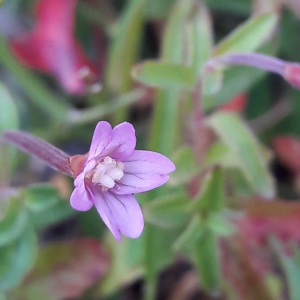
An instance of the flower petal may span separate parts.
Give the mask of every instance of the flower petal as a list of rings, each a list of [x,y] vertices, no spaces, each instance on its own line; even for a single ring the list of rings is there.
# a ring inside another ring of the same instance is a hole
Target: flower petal
[[[113,130],[112,137],[109,143],[105,149],[102,154],[104,156],[109,156],[117,160],[121,160],[121,161],[125,159],[130,155],[131,155],[134,150],[136,145],[136,141],[135,130],[132,124],[125,122],[123,122],[115,127]]]
[[[144,227],[144,220],[141,209],[138,203],[135,198],[131,195],[116,195],[110,191],[104,192],[94,189],[95,196],[94,203],[101,217],[114,236],[118,241],[121,241],[121,233],[128,237],[133,238],[139,237]]]
[[[124,162],[123,160],[124,168],[124,175],[122,179],[118,183],[118,188],[114,189],[115,194],[128,194],[144,192],[155,188],[160,186],[169,180],[169,176],[166,175],[175,170],[175,165],[168,158],[161,154],[155,152],[135,150]]]
[[[75,210],[82,211],[88,211],[93,205],[93,200],[92,202],[93,197],[92,193],[88,186],[85,186],[83,182],[79,185],[79,186],[75,188],[71,196],[70,201],[71,205]]]
[[[111,126],[108,122],[104,121],[100,121],[97,125],[94,132],[89,152],[88,161],[97,156],[101,155],[103,151],[107,146],[110,142],[113,134],[113,131]]]
[[[124,172],[127,173],[139,174],[143,173],[160,174],[168,174],[171,172],[175,171],[175,166],[173,162],[165,156],[159,153],[148,151],[135,150],[124,162],[123,160],[124,168]]]
[[[164,174],[155,174],[147,173],[135,174],[125,173],[123,177],[120,181],[117,182],[117,188],[112,188],[113,192],[119,195],[123,195],[130,194],[139,193],[151,190],[160,186],[167,182],[169,180],[169,176]]]

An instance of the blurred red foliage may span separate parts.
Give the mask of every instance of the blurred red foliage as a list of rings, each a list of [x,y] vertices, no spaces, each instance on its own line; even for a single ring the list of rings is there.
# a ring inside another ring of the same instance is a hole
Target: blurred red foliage
[[[247,103],[247,95],[243,93],[241,94],[239,94],[232,99],[228,102],[222,105],[220,108],[221,111],[236,112],[236,113],[241,112],[242,112],[245,110]]]
[[[300,172],[300,139],[298,139],[288,136],[278,136],[278,137],[274,139],[273,144],[274,149],[280,160],[286,167],[297,173]]]
[[[75,17],[75,11],[77,0],[40,0],[37,5],[35,13],[36,17],[36,22],[35,26],[31,31],[23,33],[21,36],[11,41],[11,48],[20,61],[29,67],[35,69],[48,73],[56,77],[65,91],[71,94],[81,94],[86,93],[89,85],[96,82],[99,71],[95,64],[90,59],[86,57],[82,49],[76,40],[74,35]]]

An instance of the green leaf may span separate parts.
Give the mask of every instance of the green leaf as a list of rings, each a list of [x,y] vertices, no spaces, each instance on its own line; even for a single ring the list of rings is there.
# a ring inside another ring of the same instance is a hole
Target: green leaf
[[[216,107],[224,103],[229,101],[239,94],[248,90],[266,74],[265,71],[247,67],[235,67],[226,70],[223,74],[223,81],[219,91],[213,98],[209,97],[204,97],[204,108],[206,111]]]
[[[224,191],[224,177],[223,172],[218,166],[206,175],[204,179],[202,184],[201,193],[192,204],[193,210],[196,209],[206,212],[214,212],[222,210],[224,205],[224,200],[225,196]]]
[[[252,18],[240,26],[227,37],[218,44],[214,52],[214,56],[218,56],[231,53],[242,52],[251,52],[256,50],[264,43],[274,30],[276,25],[278,21],[278,15],[271,13],[257,16]]]
[[[130,0],[127,5],[117,26],[117,32],[113,40],[110,52],[107,77],[109,86],[113,91],[117,91],[119,94],[127,92],[130,90],[132,84],[132,80],[130,76],[130,71],[137,59],[142,32],[142,29],[146,0]]]
[[[206,226],[213,232],[217,235],[219,236],[223,236],[227,237],[231,235],[235,232],[235,228],[233,224],[232,224],[224,213],[225,212],[220,212],[222,213],[214,213],[209,215],[205,221]]]
[[[2,113],[0,115],[0,135],[4,130],[11,129],[17,129],[19,124],[18,119],[18,112],[16,106],[12,97],[6,87],[1,83],[0,84],[0,100]]]
[[[205,163],[207,166],[216,165],[220,165],[227,168],[236,168],[238,165],[235,155],[227,145],[221,142],[217,142],[212,145],[206,154]]]
[[[4,130],[13,129],[18,129],[19,122],[18,117],[18,112],[14,101],[9,92],[4,85],[0,83],[0,101],[2,113],[0,115],[0,137]],[[13,147],[0,143],[0,163],[1,167],[0,176],[0,182],[9,182],[9,176],[13,167],[14,160],[16,151]]]
[[[15,199],[10,199],[7,206],[7,210],[3,217],[4,218],[0,218],[0,246],[6,245],[11,242],[18,238],[21,234],[25,230],[28,223],[28,216],[26,211],[21,207],[20,208],[20,203],[16,203]]]
[[[183,42],[185,38],[185,33],[184,28],[188,19],[189,14],[191,11],[194,4],[194,0],[178,0],[174,6],[170,14],[165,30],[163,43],[162,56],[162,60],[172,63],[181,63],[182,61],[184,50],[184,44]]]
[[[247,126],[241,120],[237,115],[226,113],[214,113],[209,119],[208,124],[216,133],[225,144],[229,147],[236,157],[238,163],[245,176],[255,192],[265,197],[273,197],[275,193],[275,189],[273,180],[267,168],[267,162],[264,158],[259,146],[258,142],[253,134]]]
[[[24,192],[25,203],[29,210],[35,213],[41,213],[39,212],[45,211],[57,204],[59,200],[59,194],[57,189],[51,185],[47,184],[41,184],[37,185],[34,185],[26,189]]]
[[[211,230],[206,230],[201,237],[197,242],[194,247],[194,257],[197,268],[200,275],[200,279],[202,287],[208,292],[213,293],[218,291],[220,282],[220,274],[219,265],[218,260],[219,262],[217,247],[217,240],[215,235]]]
[[[145,246],[145,234],[143,234],[137,239],[133,239],[123,238],[122,243],[118,243],[110,234],[107,240],[107,244],[110,250],[111,263],[109,272],[101,282],[95,294],[101,297],[117,292],[120,288],[132,282],[138,278],[142,275],[144,271],[142,263],[144,258]]]
[[[146,17],[149,19],[160,19],[166,17],[168,13],[176,1],[177,0],[163,0],[165,1],[157,0],[147,1],[146,12]]]
[[[289,299],[292,300],[297,300],[299,299],[300,291],[300,287],[299,283],[300,279],[300,256],[299,249],[297,252],[295,257],[292,257],[286,254],[284,249],[280,242],[272,238],[271,243],[278,257],[287,281],[289,295]]]
[[[215,0],[207,0],[206,2],[209,7],[209,8],[227,13],[228,12],[231,14],[248,16],[251,12],[251,4],[253,3],[248,0],[238,0],[240,1],[232,0],[223,1]]]
[[[80,110],[76,110],[70,111],[68,121],[72,124],[78,124],[93,123],[107,116],[117,112],[122,108],[126,108],[135,103],[146,95],[146,91],[142,89],[134,89],[134,90],[116,97],[116,98],[101,104],[95,106]]]
[[[223,69],[219,68],[214,68],[216,69],[206,71],[204,74],[203,81],[203,95],[206,96],[217,94],[220,90],[223,84]]]
[[[194,247],[196,243],[201,237],[204,234],[205,228],[203,225],[203,222],[201,222],[200,218],[197,214],[197,216],[194,216],[188,225],[185,229],[179,236],[174,243],[172,247],[174,251],[178,252],[179,251],[189,251]]]
[[[5,0],[0,0],[0,9],[3,4],[4,4]],[[0,298],[1,300],[1,296]]]
[[[176,151],[172,157],[172,160],[176,166],[176,168],[175,172],[171,173],[170,176],[170,183],[172,186],[176,186],[179,184],[186,183],[197,174],[200,172],[201,168],[195,162],[194,154],[192,149],[191,148],[187,146],[183,146]]]
[[[199,1],[195,3],[195,8],[193,9],[192,16],[189,23],[188,23],[191,28],[191,39],[190,43],[192,44],[191,48],[192,63],[192,67],[194,71],[194,76],[195,80],[197,80],[202,70],[203,65],[210,59],[212,53],[213,43],[213,33],[211,16],[207,8],[204,3]]]
[[[0,290],[5,290],[10,289],[17,285],[21,282],[23,278],[33,265],[35,259],[37,248],[37,239],[35,234],[32,229],[28,228],[27,229],[18,241],[7,246],[0,248]]]
[[[169,156],[181,139],[181,134],[178,119],[180,108],[180,100],[183,96],[181,90],[177,88],[158,91],[155,104],[150,143],[150,149],[161,153],[165,155]],[[177,64],[183,64],[184,60],[185,40],[186,36],[185,34],[186,24],[194,2],[193,0],[179,0],[173,8],[166,25],[163,39],[161,59],[165,62]],[[145,233],[146,246],[145,250],[146,284],[147,282],[146,299],[154,299],[155,295],[157,278],[158,273],[166,263],[169,263],[172,258],[172,254],[170,250],[170,246],[173,242],[169,232],[167,237],[162,230],[149,225]],[[149,194],[149,199],[163,193],[166,188],[166,186]],[[165,248],[165,252],[160,250]]]
[[[39,78],[18,63],[15,58],[12,54],[10,50],[4,37],[0,34],[0,62],[1,66],[5,66],[16,78],[24,90],[29,96],[31,101],[56,120],[61,121],[65,121],[69,110],[69,105],[62,99],[58,99],[44,84]]]
[[[5,293],[2,293],[0,290],[0,300],[7,300],[6,295],[5,297]]]
[[[179,226],[185,223],[188,219],[188,214],[187,205],[189,202],[189,198],[183,193],[178,193],[173,195],[167,195],[161,196],[153,200],[144,206],[144,211],[146,220],[152,223],[157,226],[168,227],[172,227]]]
[[[253,189],[249,184],[249,180],[245,177],[244,172],[240,169],[230,169],[232,170],[227,170],[226,174],[229,179],[230,177],[230,182],[232,186],[232,192],[235,197],[241,197],[245,198],[254,196],[253,195]]]
[[[38,228],[41,228],[55,224],[73,216],[75,212],[71,207],[69,203],[65,200],[60,200],[57,204],[47,209],[37,213],[33,213],[31,216],[31,220],[34,225]]]
[[[188,88],[192,88],[194,81],[193,71],[192,69],[179,64],[175,64],[171,63],[156,61],[149,61],[136,65],[132,71],[132,75],[134,79],[142,83],[153,87],[164,88],[181,87]]]
[[[157,92],[156,103],[155,102],[150,148],[165,155],[170,155],[174,148],[180,137],[178,121],[179,109],[180,100],[182,96],[181,90],[177,88],[165,90],[160,90]],[[186,35],[185,26],[188,20],[189,14],[191,12],[194,2],[193,0],[179,0],[173,8],[165,28],[162,46],[162,52],[161,59],[165,62],[176,64],[184,64],[184,48]]]

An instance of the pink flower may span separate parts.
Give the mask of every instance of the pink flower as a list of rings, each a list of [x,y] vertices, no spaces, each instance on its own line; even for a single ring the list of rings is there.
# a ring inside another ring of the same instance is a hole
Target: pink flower
[[[36,14],[37,19],[35,27],[32,31],[25,33],[11,42],[11,48],[20,61],[32,68],[51,74],[56,77],[64,89],[71,94],[82,94],[86,92],[90,85],[95,83],[98,71],[96,70],[94,65],[84,54],[82,49],[75,39],[74,32],[74,25],[75,9],[77,0],[40,0],[37,5]]]
[[[137,238],[142,232],[144,225],[144,221],[141,209],[133,194],[148,191],[160,186],[168,181],[169,177],[167,174],[175,170],[174,164],[167,158],[159,153],[148,151],[135,150],[136,142],[135,131],[132,125],[125,122],[118,125],[113,129],[109,123],[102,121],[97,124],[93,137],[90,149],[82,172],[78,174],[74,182],[75,188],[71,196],[71,206],[75,209],[81,211],[87,211],[94,205],[104,222],[118,241],[121,241],[121,233],[128,237]]]

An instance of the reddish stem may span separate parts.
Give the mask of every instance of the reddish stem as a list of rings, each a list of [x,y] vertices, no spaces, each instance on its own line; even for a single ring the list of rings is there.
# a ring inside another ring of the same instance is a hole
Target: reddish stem
[[[69,161],[69,157],[66,153],[50,144],[30,134],[24,132],[18,131],[5,131],[3,134],[3,141],[13,145],[22,151],[36,156],[45,162],[51,167],[56,170],[73,177],[73,173],[70,167]]]

